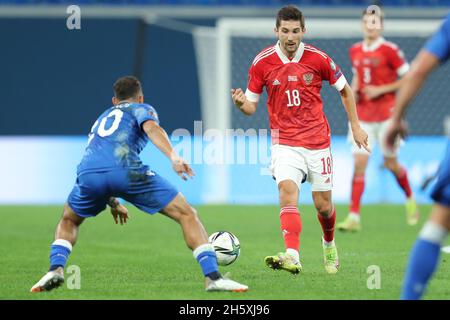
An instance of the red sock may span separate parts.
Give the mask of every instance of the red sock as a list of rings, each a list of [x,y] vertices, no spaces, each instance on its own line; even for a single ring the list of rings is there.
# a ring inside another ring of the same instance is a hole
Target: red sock
[[[359,214],[360,208],[360,204],[365,185],[365,179],[364,175],[360,176],[355,175],[353,178],[352,184],[351,201],[350,208],[350,212],[354,213]]]
[[[409,198],[410,198],[412,194],[411,188],[409,182],[406,169],[405,170],[402,166],[399,173],[396,177],[396,179],[399,185],[403,190],[408,199]]]
[[[290,248],[299,251],[300,243],[300,234],[302,229],[302,225],[299,211],[298,211],[297,207],[293,206],[288,206],[281,208],[280,214],[281,228],[283,235],[286,249]]]
[[[318,218],[321,224],[323,232],[324,237],[323,237],[325,241],[329,242],[333,240],[334,238],[334,229],[336,217],[336,212],[334,207],[333,206],[333,210],[331,213],[328,217],[323,217],[322,215],[318,214]]]

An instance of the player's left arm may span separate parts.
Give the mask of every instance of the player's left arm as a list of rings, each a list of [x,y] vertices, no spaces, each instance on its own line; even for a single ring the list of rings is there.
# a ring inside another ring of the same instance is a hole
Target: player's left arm
[[[120,203],[115,197],[110,197],[108,201],[108,205],[110,208],[110,210],[116,224],[118,224],[119,219],[120,221],[121,226],[122,225],[126,223],[129,218],[129,216],[127,208],[121,204]]]
[[[340,93],[342,103],[346,111],[355,142],[359,148],[364,147],[369,153],[370,151],[368,144],[368,134],[361,128],[356,109],[356,103],[353,91],[339,67],[330,57],[326,56],[324,60],[319,60],[321,63],[320,71],[321,69],[322,79],[328,80],[331,85]]]
[[[362,148],[366,149],[369,153],[370,151],[368,144],[368,135],[360,126],[359,120],[357,115],[355,99],[351,88],[347,82],[343,88],[339,91],[341,98],[342,103],[347,113],[348,118],[353,135],[355,141],[359,148],[364,147]]]

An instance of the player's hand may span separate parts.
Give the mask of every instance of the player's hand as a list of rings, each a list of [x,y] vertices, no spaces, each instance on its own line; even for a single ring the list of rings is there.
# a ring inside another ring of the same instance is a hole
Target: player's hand
[[[408,128],[407,124],[404,120],[392,119],[391,119],[385,135],[384,142],[387,148],[391,151],[393,151],[398,143],[399,143],[400,138],[406,138],[408,134]]]
[[[376,98],[383,94],[385,94],[380,86],[367,85],[369,86],[365,86],[362,90],[367,99],[371,100]]]
[[[246,97],[242,89],[240,88],[236,88],[238,89],[231,89],[231,93],[233,102],[238,108],[241,108],[245,102],[246,101]]]
[[[363,147],[364,149],[370,153],[371,151],[368,144],[368,134],[359,126],[355,127],[352,127],[353,136],[354,140],[358,147],[359,148]]]
[[[188,177],[192,178],[195,175],[193,171],[190,167],[182,158],[178,156],[175,156],[171,158],[172,162],[172,166],[174,170],[182,179],[186,181]]]
[[[121,204],[119,204],[116,206],[111,208],[110,210],[116,224],[118,224],[119,220],[121,225],[125,224],[129,218],[128,211],[126,207]]]

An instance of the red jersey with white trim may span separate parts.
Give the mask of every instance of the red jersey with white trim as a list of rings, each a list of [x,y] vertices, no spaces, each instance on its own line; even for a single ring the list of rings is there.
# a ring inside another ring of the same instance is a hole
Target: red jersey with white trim
[[[322,86],[322,81],[326,80],[338,90],[342,90],[347,82],[340,69],[328,55],[316,48],[301,42],[296,54],[291,60],[286,57],[281,50],[278,43],[274,46],[265,49],[256,56],[249,70],[249,76],[246,96],[249,101],[257,102],[265,86],[268,96],[267,104],[273,145],[274,143],[316,150],[328,148],[330,144],[330,127],[323,111],[323,105],[320,93]]]
[[[409,65],[405,59],[403,53],[397,45],[381,37],[369,46],[362,42],[357,43],[352,46],[349,51],[351,61],[354,74],[358,75],[358,97],[357,110],[359,119],[368,122],[380,122],[386,120],[390,117],[395,101],[395,92],[390,92],[377,97],[376,99],[369,100],[363,92],[362,89],[368,85],[377,86],[383,85],[395,82],[399,76],[403,76],[409,69]]]

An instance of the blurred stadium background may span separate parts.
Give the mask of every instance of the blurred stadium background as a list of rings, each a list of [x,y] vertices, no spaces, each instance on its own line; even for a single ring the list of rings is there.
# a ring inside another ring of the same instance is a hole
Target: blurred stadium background
[[[62,204],[75,182],[75,168],[81,158],[91,126],[100,113],[110,105],[112,85],[116,78],[129,74],[138,76],[143,84],[146,101],[158,110],[162,124],[180,150],[184,148],[184,154],[192,163],[197,175],[192,181],[183,182],[172,172],[167,160],[152,146],[143,151],[143,160],[179,187],[192,204],[222,203],[227,204],[277,204],[276,186],[266,170],[268,157],[261,153],[267,149],[257,148],[258,161],[231,164],[209,163],[204,158],[211,142],[194,128],[195,120],[203,133],[210,129],[268,129],[267,111],[261,103],[257,114],[250,118],[244,117],[233,108],[228,92],[230,87],[245,87],[248,68],[253,58],[262,48],[275,41],[272,32],[276,11],[280,6],[290,3],[298,4],[305,14],[308,31],[305,41],[323,49],[341,66],[349,81],[351,77],[348,47],[361,39],[359,20],[362,10],[374,2],[359,0],[307,0],[299,2],[268,0],[170,0],[166,1],[148,0],[122,1],[0,0],[0,39],[2,46],[0,57],[2,108],[0,119],[0,175],[2,182],[0,189],[0,204]],[[400,159],[409,169],[411,181],[420,203],[429,203],[428,189],[421,190],[422,183],[435,172],[445,148],[445,136],[450,130],[448,84],[450,64],[434,74],[421,94],[415,101],[408,116],[412,135],[401,152]],[[450,0],[391,0],[377,2],[386,11],[386,38],[400,44],[409,62],[450,10]],[[345,113],[334,90],[324,88],[325,111],[332,128],[335,178],[334,199],[340,203],[348,202],[352,169],[350,149],[346,142],[347,125]],[[369,166],[367,187],[362,203],[402,203],[404,198],[391,175],[381,167],[381,156],[377,150]],[[65,22],[72,13],[65,10],[73,3],[81,8],[81,29],[69,30]],[[252,143],[268,142],[263,137],[238,138],[245,146],[247,159],[253,154]],[[310,203],[309,186],[304,186],[301,203]],[[220,150],[228,150],[226,142],[219,139],[212,140]]]

